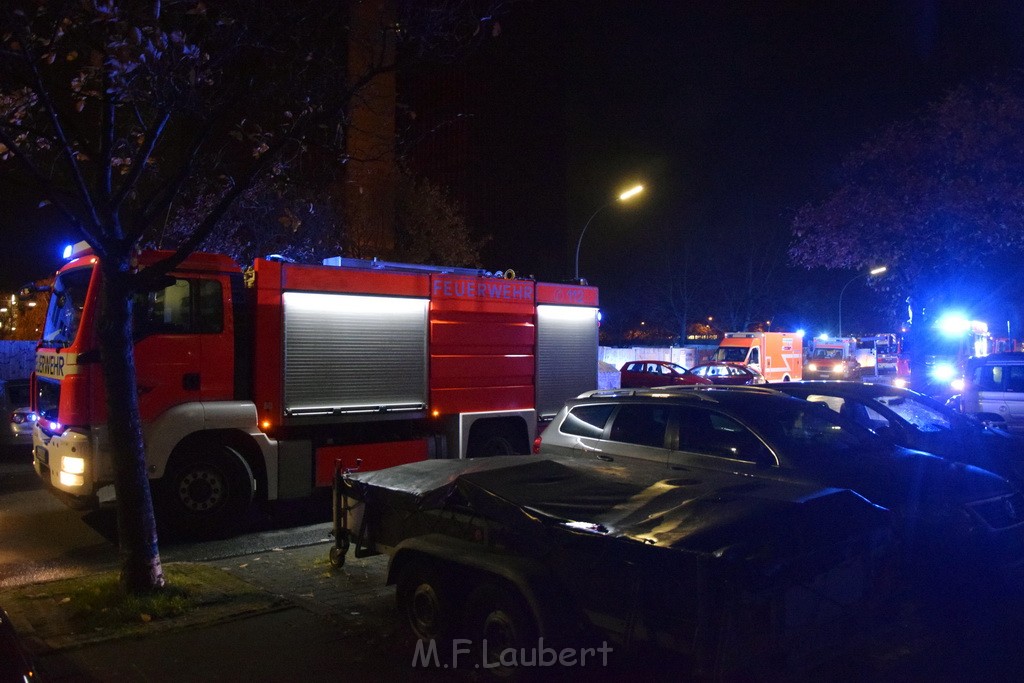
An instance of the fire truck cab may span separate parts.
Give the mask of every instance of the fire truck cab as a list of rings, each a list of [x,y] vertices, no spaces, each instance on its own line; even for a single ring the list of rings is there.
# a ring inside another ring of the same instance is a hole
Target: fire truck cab
[[[597,289],[498,277],[474,270],[333,258],[318,266],[259,259],[245,273],[225,254],[193,254],[174,272],[162,289],[137,295],[134,307],[134,351],[148,468],[159,515],[193,529],[227,527],[241,518],[253,502],[302,497],[330,484],[337,461],[370,470],[422,459],[528,453],[540,421],[554,415],[566,399],[597,386]],[[41,417],[34,431],[34,467],[40,476],[74,503],[89,505],[113,501],[113,473],[98,334],[98,295],[103,281],[96,256],[83,244],[56,276],[33,379],[33,407]],[[169,255],[165,252],[143,252],[138,261],[143,267]]]

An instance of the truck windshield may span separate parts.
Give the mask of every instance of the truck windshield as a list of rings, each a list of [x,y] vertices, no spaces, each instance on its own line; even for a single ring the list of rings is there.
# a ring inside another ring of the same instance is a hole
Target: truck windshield
[[[718,361],[732,362],[741,363],[745,361],[748,349],[745,347],[719,347],[716,351],[713,360]]]
[[[79,324],[93,270],[92,266],[88,266],[67,271],[58,275],[55,281],[47,312],[42,341],[44,347],[64,347],[73,343],[77,334]]]

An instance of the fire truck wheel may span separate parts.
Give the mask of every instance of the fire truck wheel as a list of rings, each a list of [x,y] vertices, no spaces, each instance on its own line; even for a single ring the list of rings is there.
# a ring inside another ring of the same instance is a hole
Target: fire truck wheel
[[[510,648],[519,653],[523,648],[532,648],[537,646],[538,629],[534,618],[525,600],[519,592],[496,582],[485,581],[472,592],[467,602],[467,617],[468,637],[476,644],[485,660],[480,662],[492,677],[502,679],[515,679],[521,672],[502,664],[501,654]]]
[[[427,560],[413,559],[400,569],[397,580],[396,600],[399,611],[415,637],[425,641],[443,639],[452,635],[455,617],[442,575],[436,564]]]
[[[510,438],[497,430],[490,430],[476,435],[472,438],[467,450],[467,457],[482,457],[506,455],[512,455],[516,454],[516,450]]]
[[[221,445],[210,445],[179,454],[172,461],[162,481],[162,493],[163,511],[170,528],[199,536],[223,535],[233,532],[244,520],[253,498],[252,476],[242,456],[232,448]]]

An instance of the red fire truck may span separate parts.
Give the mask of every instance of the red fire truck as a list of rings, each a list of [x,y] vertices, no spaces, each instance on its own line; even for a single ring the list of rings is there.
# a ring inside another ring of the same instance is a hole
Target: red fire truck
[[[336,460],[370,470],[428,458],[457,458],[529,452],[539,422],[554,415],[566,399],[597,386],[598,294],[596,288],[490,276],[482,271],[334,258],[314,266],[259,259],[245,273],[226,255],[195,253],[156,291],[138,295],[134,308],[137,379],[150,479],[160,514],[199,530],[230,527],[254,502],[303,497],[331,484]],[[113,472],[97,331],[101,273],[97,258],[83,242],[56,275],[35,369],[33,407],[41,416],[34,434],[34,465],[38,474],[78,505],[113,501]],[[146,252],[139,256],[140,267],[170,255],[166,252]]]

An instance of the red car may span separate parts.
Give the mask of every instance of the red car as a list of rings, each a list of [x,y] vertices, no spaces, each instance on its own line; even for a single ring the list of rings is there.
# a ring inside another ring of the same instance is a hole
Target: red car
[[[758,371],[744,364],[724,362],[712,362],[698,365],[691,369],[691,374],[706,380],[710,383],[724,385],[745,385],[766,384],[766,379]]]
[[[677,364],[664,361],[641,360],[625,363],[620,372],[620,388],[646,388],[673,385],[712,384],[710,380],[695,375],[690,371]]]

